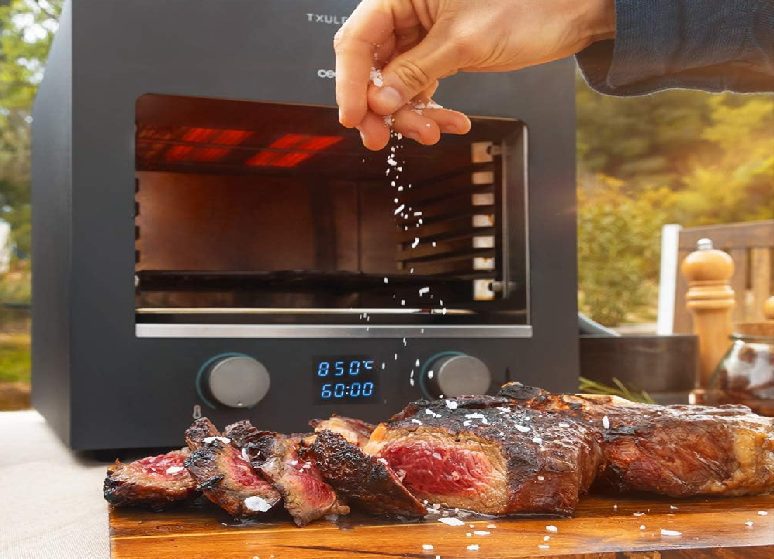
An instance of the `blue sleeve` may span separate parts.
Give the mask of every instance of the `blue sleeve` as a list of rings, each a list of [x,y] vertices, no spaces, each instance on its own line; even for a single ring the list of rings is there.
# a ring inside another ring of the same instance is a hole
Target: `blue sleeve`
[[[616,39],[594,43],[577,55],[579,66],[590,86],[601,93],[612,95],[639,95],[669,88],[690,88],[711,91],[774,92],[774,0],[615,0],[616,16]]]

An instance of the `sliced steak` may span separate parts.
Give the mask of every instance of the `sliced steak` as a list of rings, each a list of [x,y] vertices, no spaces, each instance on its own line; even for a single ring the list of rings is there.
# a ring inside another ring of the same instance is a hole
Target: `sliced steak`
[[[194,421],[186,430],[184,436],[186,444],[192,452],[205,444],[205,440],[210,441],[221,435],[219,431],[213,423],[207,417],[203,417]]]
[[[415,402],[375,430],[365,450],[370,454],[384,458],[402,479],[406,487],[419,499],[485,514],[536,514],[571,515],[581,494],[587,491],[600,468],[602,455],[596,433],[579,421],[517,406],[505,398],[476,396],[444,400]]]
[[[209,420],[201,417],[186,432],[186,442],[193,447],[193,451],[184,464],[198,484],[199,488],[209,500],[223,509],[234,517],[244,518],[260,516],[273,509],[282,500],[279,492],[255,471],[236,446],[232,445],[230,439],[223,437]]]
[[[329,418],[324,420],[318,419],[310,421],[310,424],[316,432],[325,431],[329,431],[340,434],[346,440],[350,443],[362,448],[367,444],[369,438],[375,427],[374,425],[358,419],[340,416],[334,414]]]
[[[595,429],[601,434],[606,468],[601,480],[621,490],[645,491],[676,497],[696,495],[748,495],[774,492],[774,419],[755,415],[746,406],[724,406],[716,407],[681,405],[665,406],[635,403],[617,397],[553,394],[511,382],[501,390],[501,396],[507,397],[522,406],[551,412],[578,420]]]
[[[412,518],[426,516],[427,510],[406,488],[385,460],[365,454],[361,449],[346,440],[342,435],[329,431],[320,431],[309,449],[308,457],[313,459],[324,479],[333,487],[335,491],[353,505],[368,513]]]
[[[171,504],[191,498],[197,494],[197,484],[183,465],[189,454],[188,448],[156,456],[147,457],[130,463],[122,463],[118,460],[108,468],[104,484],[104,499],[116,506],[144,506],[156,509],[162,509]]]

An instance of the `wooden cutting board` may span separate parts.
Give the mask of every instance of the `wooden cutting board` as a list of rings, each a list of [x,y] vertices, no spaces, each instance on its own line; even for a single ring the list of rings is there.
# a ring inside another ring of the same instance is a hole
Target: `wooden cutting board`
[[[774,496],[689,500],[595,496],[584,498],[573,519],[522,518],[518,519],[465,519],[465,526],[451,527],[434,520],[408,523],[393,522],[362,516],[348,517],[337,522],[320,521],[299,529],[281,515],[269,523],[236,526],[209,505],[196,508],[184,508],[158,513],[140,510],[114,509],[110,510],[110,533],[112,557],[116,559],[257,559],[316,559],[365,557],[456,558],[477,559],[492,558],[558,557],[566,559],[664,559],[675,558],[774,559]],[[679,536],[662,535],[662,529],[682,532]],[[556,533],[547,531],[547,526],[556,526]],[[434,549],[423,549],[423,545],[432,545]],[[490,533],[477,535],[474,530]]]

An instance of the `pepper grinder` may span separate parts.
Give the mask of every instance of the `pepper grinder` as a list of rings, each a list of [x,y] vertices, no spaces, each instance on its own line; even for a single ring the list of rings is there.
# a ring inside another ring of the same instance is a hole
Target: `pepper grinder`
[[[697,244],[697,250],[689,254],[681,263],[681,271],[689,286],[686,297],[687,307],[693,318],[693,331],[699,338],[699,366],[696,387],[691,396],[691,403],[701,403],[705,401],[705,391],[710,388],[712,374],[727,350],[728,340],[732,330],[731,312],[734,305],[734,291],[729,283],[734,272],[734,264],[732,258],[725,252],[715,249],[710,239],[700,239]]]

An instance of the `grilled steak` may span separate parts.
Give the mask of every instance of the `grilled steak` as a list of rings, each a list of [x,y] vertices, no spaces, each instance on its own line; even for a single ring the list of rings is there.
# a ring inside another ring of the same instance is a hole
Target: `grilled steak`
[[[329,514],[344,515],[349,514],[349,507],[340,503],[335,492],[322,478],[320,473],[313,461],[305,461],[299,457],[299,448],[301,441],[299,437],[289,437],[276,433],[260,431],[251,425],[249,421],[243,421],[227,427],[225,431],[226,436],[243,448],[243,453],[249,458],[253,468],[261,472],[266,479],[270,481],[283,497],[284,506],[299,527]]]
[[[506,398],[479,396],[449,400],[421,401],[411,404],[388,422],[376,427],[365,452],[384,458],[402,479],[404,484],[416,497],[444,505],[489,514],[511,514],[520,513],[570,515],[574,510],[580,495],[588,490],[600,467],[602,455],[596,434],[580,422],[545,412],[515,406]]]
[[[679,405],[667,406],[640,404],[609,396],[554,395],[544,391],[512,383],[503,387],[501,395],[530,408],[550,411],[576,419],[598,430],[602,436],[606,468],[601,480],[621,490],[647,491],[677,497],[696,495],[742,495],[774,492],[774,419],[754,415],[746,406],[725,406],[715,407]]]
[[[323,420],[318,419],[310,421],[310,424],[317,433],[325,430],[340,434],[343,437],[350,443],[362,448],[366,445],[375,426],[362,420],[340,416],[333,414],[330,418]]]
[[[237,447],[231,444],[229,439],[221,435],[208,419],[203,418],[196,421],[186,432],[186,441],[194,452],[185,461],[186,467],[198,484],[199,488],[207,498],[233,516],[243,518],[259,516],[274,508],[282,498],[269,482],[256,473]]]
[[[309,449],[309,456],[313,458],[323,478],[342,496],[350,503],[371,514],[408,517],[421,517],[427,514],[427,510],[404,486],[398,477],[385,461],[366,454],[359,448],[345,439],[342,435],[329,431],[320,431]]]
[[[104,484],[104,499],[116,506],[145,506],[156,509],[161,509],[173,503],[187,499],[197,494],[196,483],[184,466],[184,461],[189,454],[187,448],[156,456],[148,457],[129,463],[116,462],[108,468]]]

